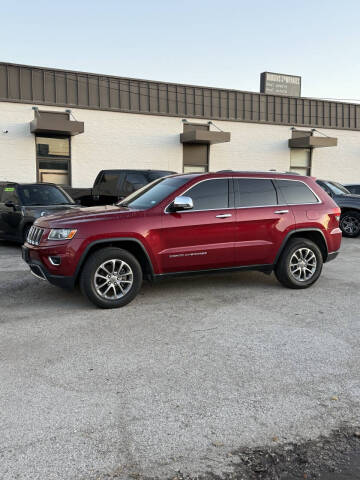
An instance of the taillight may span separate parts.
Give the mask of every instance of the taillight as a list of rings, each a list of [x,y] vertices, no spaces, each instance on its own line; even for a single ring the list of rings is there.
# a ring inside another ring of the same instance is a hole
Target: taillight
[[[337,225],[337,227],[340,221],[341,209],[338,207],[334,207],[329,214],[329,217],[334,219],[336,221]]]

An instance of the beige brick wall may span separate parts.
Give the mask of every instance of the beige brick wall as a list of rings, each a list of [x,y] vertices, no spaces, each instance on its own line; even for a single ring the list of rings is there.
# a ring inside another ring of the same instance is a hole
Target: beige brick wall
[[[99,170],[107,168],[149,168],[182,171],[182,146],[178,140],[183,128],[181,118],[76,109],[72,109],[76,119],[85,123],[85,133],[72,138],[72,181],[74,187],[88,187],[92,184]],[[222,130],[231,132],[231,142],[210,146],[210,170],[215,171],[225,169],[252,170],[289,170],[290,154],[287,142],[291,132],[289,127],[283,126],[217,121],[216,123]],[[0,179],[6,179],[22,181],[36,181],[36,161],[34,136],[30,132],[29,124],[34,116],[31,105],[0,102]],[[313,156],[313,175],[343,182],[360,181],[360,132],[322,129],[327,135],[338,137],[338,147],[332,148],[315,149]],[[40,109],[65,111],[65,108],[39,106]],[[200,124],[208,120],[199,120]],[[6,128],[7,134],[2,133]]]

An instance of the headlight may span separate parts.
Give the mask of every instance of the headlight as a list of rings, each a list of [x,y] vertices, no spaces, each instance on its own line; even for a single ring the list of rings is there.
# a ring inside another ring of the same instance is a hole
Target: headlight
[[[72,239],[75,235],[77,231],[76,229],[52,229],[49,234],[48,239],[49,240],[68,240]]]

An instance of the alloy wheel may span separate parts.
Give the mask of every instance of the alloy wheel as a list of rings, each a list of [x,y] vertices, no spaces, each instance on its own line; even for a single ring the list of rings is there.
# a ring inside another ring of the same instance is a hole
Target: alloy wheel
[[[130,266],[125,262],[119,259],[109,259],[102,263],[97,269],[94,275],[94,283],[97,294],[101,297],[107,300],[117,300],[125,296],[130,291],[133,284],[133,272]]]
[[[290,272],[296,281],[301,282],[306,282],[312,278],[316,271],[317,263],[316,255],[311,249],[307,248],[299,248],[295,250],[290,259]]]
[[[341,226],[342,230],[346,233],[350,235],[355,235],[360,229],[360,220],[357,218],[349,215],[342,217]]]

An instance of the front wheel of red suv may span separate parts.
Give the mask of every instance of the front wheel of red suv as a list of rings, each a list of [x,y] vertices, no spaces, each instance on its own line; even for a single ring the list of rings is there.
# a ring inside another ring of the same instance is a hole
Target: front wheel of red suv
[[[301,289],[309,287],[317,281],[321,273],[323,264],[323,259],[322,254],[318,246],[313,242],[304,238],[293,238],[287,243],[275,268],[275,274],[280,283],[289,288],[297,289]]]
[[[97,251],[90,255],[86,261],[80,277],[80,287],[83,294],[93,303],[97,306],[105,309],[122,307],[134,299],[141,287],[143,278],[141,266],[135,257],[129,252],[120,248],[108,247]]]

